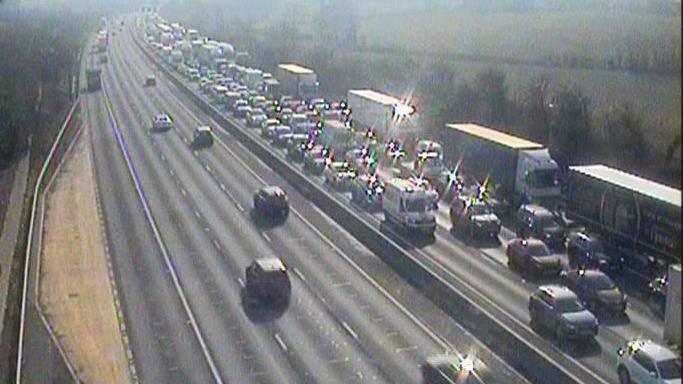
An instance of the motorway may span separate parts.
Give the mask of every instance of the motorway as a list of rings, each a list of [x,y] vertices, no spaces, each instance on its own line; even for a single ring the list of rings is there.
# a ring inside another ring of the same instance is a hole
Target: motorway
[[[508,269],[503,244],[514,236],[508,229],[503,231],[500,245],[479,247],[462,240],[451,234],[446,205],[441,203],[438,221],[439,225],[434,243],[417,243],[395,233],[382,225],[382,215],[364,212],[359,207],[358,214],[366,218],[369,223],[388,234],[416,257],[421,259],[444,277],[465,285],[481,300],[505,313],[509,320],[524,329],[526,339],[549,353],[560,355],[573,364],[566,369],[573,370],[594,382],[616,382],[616,350],[625,340],[635,337],[645,337],[661,341],[663,322],[653,314],[643,302],[633,297],[629,297],[629,307],[626,318],[602,318],[600,333],[592,343],[584,344],[554,342],[550,336],[531,329],[528,325],[529,320],[527,306],[529,294],[541,283],[550,281],[529,280],[525,277]],[[201,111],[181,92],[164,83],[161,88],[169,87],[164,94],[184,110],[201,117]],[[341,201],[349,202],[348,194],[337,193],[323,185],[321,178],[311,177]],[[235,140],[218,128],[217,135],[227,143]],[[208,122],[215,128],[220,125],[204,117],[190,123]],[[258,170],[267,170],[266,164],[258,164],[253,167]],[[232,118],[235,125],[245,128],[243,122]],[[198,92],[196,84],[187,83],[189,87]],[[261,140],[255,131],[251,131],[255,139]],[[129,50],[131,57],[135,56],[135,50]],[[281,159],[285,159],[284,153],[280,152]],[[241,147],[235,142],[235,149]],[[241,149],[240,154],[248,155]]]
[[[133,42],[131,31],[127,29],[109,40],[109,63],[102,65],[104,91],[84,95],[86,114],[90,127],[96,172],[116,278],[120,291],[138,374],[142,382],[245,382],[254,383],[379,382],[404,383],[420,381],[419,365],[429,354],[447,351],[476,355],[475,372],[468,382],[522,383],[526,380],[386,266],[378,258],[324,214],[226,132],[217,131],[214,147],[195,152],[188,146],[193,129],[200,124],[218,125],[191,103],[159,73],[157,87],[143,87],[145,75],[158,72]],[[292,282],[292,300],[287,308],[266,308],[244,299],[244,269],[255,257],[278,256],[288,265]],[[287,222],[277,227],[256,223],[251,214],[252,191],[267,184],[282,185],[288,193],[292,210]],[[175,129],[164,133],[150,133],[151,116],[164,111],[174,117]]]

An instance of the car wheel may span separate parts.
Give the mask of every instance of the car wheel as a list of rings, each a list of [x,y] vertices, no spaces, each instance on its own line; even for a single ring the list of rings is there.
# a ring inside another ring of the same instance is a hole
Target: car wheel
[[[619,383],[622,384],[629,384],[631,383],[629,371],[628,373],[627,369],[622,366],[621,365],[618,369],[618,373]]]

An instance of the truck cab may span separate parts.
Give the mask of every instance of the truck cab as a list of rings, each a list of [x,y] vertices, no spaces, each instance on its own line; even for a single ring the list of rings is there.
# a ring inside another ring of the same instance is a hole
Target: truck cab
[[[393,178],[386,183],[382,201],[382,208],[386,222],[398,225],[402,229],[406,232],[414,234],[421,234],[429,236],[433,236],[436,228],[436,222],[433,197],[428,192],[425,188],[418,186],[410,180],[399,178]]]
[[[548,149],[532,149],[530,150],[523,150],[519,152],[516,176],[517,180],[516,185],[516,192],[523,197],[523,203],[535,202],[543,205],[552,206],[561,194],[561,188],[559,180],[559,168],[556,162],[551,158]]]

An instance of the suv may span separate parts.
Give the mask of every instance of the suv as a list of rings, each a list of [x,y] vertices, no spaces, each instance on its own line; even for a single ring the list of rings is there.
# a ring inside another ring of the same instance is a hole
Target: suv
[[[252,109],[247,115],[246,118],[246,123],[248,127],[259,127],[262,123],[267,118],[262,109],[254,108],[256,109]]]
[[[288,140],[286,150],[287,158],[295,162],[299,163],[303,161],[303,156],[309,144],[309,135],[305,134],[298,133],[294,133]]]
[[[270,139],[270,137],[274,131],[274,127],[279,126],[281,122],[277,119],[273,118],[268,118],[261,123],[261,136],[265,138]]]
[[[145,81],[145,86],[155,86],[156,84],[156,79],[154,75],[148,75]]]
[[[598,334],[599,323],[595,316],[585,308],[575,293],[566,287],[557,285],[541,285],[531,295],[529,301],[529,314],[532,327],[538,326],[551,330],[558,340],[570,339],[593,338]]]
[[[533,204],[528,204],[520,207],[516,214],[517,233],[521,237],[525,237],[532,236],[542,240],[552,249],[558,249],[564,246],[564,227],[551,211],[541,206]]]
[[[516,238],[507,245],[506,253],[508,260],[508,265],[513,269],[523,268],[529,273],[533,275],[557,275],[562,269],[561,261],[559,255],[552,254],[545,244],[540,240],[531,238],[529,239]]]
[[[288,302],[291,291],[291,283],[288,276],[286,267],[282,261],[278,258],[264,258],[256,260],[246,268],[246,287],[247,291],[254,294],[260,299],[265,300]]]
[[[165,114],[161,114],[154,116],[152,124],[152,131],[166,131],[172,129],[173,125],[172,119],[169,115]]]
[[[597,237],[589,234],[583,231],[576,231],[569,234],[566,241],[567,252],[570,266],[575,267],[582,267],[597,268],[604,271],[608,271],[614,267],[609,257],[605,253],[602,241]]]
[[[454,230],[459,231],[466,231],[470,238],[496,239],[501,229],[501,221],[492,211],[488,205],[483,201],[479,199],[474,199],[464,195],[459,195],[452,203],[450,209],[450,218]]]
[[[263,217],[270,218],[274,216],[281,218],[285,218],[288,216],[289,210],[288,200],[285,191],[281,188],[277,186],[268,186],[257,190],[254,194],[253,199],[254,209],[256,213]]]
[[[656,384],[681,383],[681,358],[665,347],[657,344],[649,340],[639,339],[635,339],[627,342],[623,348],[619,348],[618,353],[619,358],[617,369],[620,384],[628,384],[632,383],[647,384]]]
[[[625,295],[606,274],[598,270],[594,270],[576,269],[578,270],[563,271],[560,275],[562,283],[576,293],[577,295],[588,308],[595,312],[599,311],[609,313],[624,314],[627,306],[627,299]]]
[[[213,143],[213,136],[211,128],[208,126],[198,126],[193,133],[192,147],[197,148],[201,148],[211,146]]]

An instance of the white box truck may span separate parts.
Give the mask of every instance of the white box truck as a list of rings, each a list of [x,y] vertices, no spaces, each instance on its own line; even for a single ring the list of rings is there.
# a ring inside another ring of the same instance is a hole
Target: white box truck
[[[316,73],[311,69],[295,64],[286,63],[278,65],[277,79],[279,80],[283,93],[290,95],[297,99],[304,100],[309,100],[318,96],[319,92],[319,84]]]
[[[385,218],[385,222],[392,224],[400,228],[405,232],[409,234],[433,236],[434,232],[436,228],[435,207],[433,196],[424,188],[415,184],[412,180],[397,178],[392,178],[386,182],[382,200],[382,208]]]
[[[357,128],[371,129],[380,136],[380,140],[413,138],[417,136],[418,132],[417,120],[415,115],[415,108],[392,96],[368,89],[348,90],[347,99],[348,105],[352,112],[352,117],[354,124]]]

